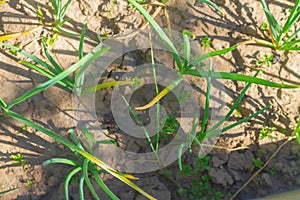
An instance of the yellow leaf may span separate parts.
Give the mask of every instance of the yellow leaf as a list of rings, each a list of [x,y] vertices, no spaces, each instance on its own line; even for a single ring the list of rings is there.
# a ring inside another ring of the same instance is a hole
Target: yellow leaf
[[[29,34],[39,29],[40,27],[41,29],[41,26],[37,26],[39,27],[36,27],[32,29],[22,32],[10,34],[5,35],[1,35],[0,38],[0,42],[1,42],[12,39],[20,37],[24,35]],[[2,3],[1,1],[0,4]]]
[[[0,0],[0,5],[4,4],[6,1],[7,0]]]

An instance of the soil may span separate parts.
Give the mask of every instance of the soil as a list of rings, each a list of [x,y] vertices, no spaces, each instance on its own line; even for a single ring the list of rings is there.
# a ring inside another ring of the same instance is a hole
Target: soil
[[[300,109],[299,90],[287,90],[255,85],[251,85],[239,108],[239,113],[235,113],[225,125],[246,117],[269,104],[273,105],[270,109],[257,117],[222,134],[215,147],[208,154],[211,158],[209,162],[210,170],[203,172],[210,176],[209,185],[215,192],[221,192],[226,195],[223,199],[228,199],[260,168],[253,166],[253,158],[259,158],[265,163],[285,140],[285,135],[290,135],[296,126]],[[75,157],[65,147],[41,133],[29,127],[24,129],[24,124],[8,118],[0,117],[0,191],[10,188],[19,187],[17,190],[1,195],[0,199],[64,199],[63,185],[65,176],[71,168],[61,165],[41,166],[45,160],[55,157]],[[247,39],[268,37],[258,27],[266,21],[260,2],[251,0],[229,1],[214,0],[226,12],[223,17],[207,5],[193,1],[171,0],[166,4],[172,30],[180,32],[185,28],[196,35],[196,41],[209,35],[213,44],[206,51],[220,50]],[[79,34],[85,22],[89,25],[87,34],[91,39],[85,43],[84,52],[88,52],[97,45],[96,33],[99,31],[102,35],[112,36],[130,31],[135,28],[141,27],[146,20],[124,0],[112,1],[73,0],[66,16],[73,18],[65,27]],[[213,59],[214,70],[252,75],[257,67],[254,63],[264,55],[274,55],[277,59],[268,67],[262,66],[264,73],[259,75],[262,79],[299,85],[299,69],[300,54],[296,51],[276,51],[260,46],[249,45]],[[235,199],[251,199],[300,188],[300,145],[295,141],[291,141],[281,149],[265,169],[246,186]],[[73,118],[72,97],[70,93],[61,87],[52,87],[12,108],[18,113],[37,123],[66,137],[69,129],[76,127],[76,122]],[[9,102],[47,79],[36,72],[16,63],[22,56],[15,57],[5,48],[0,48],[0,96],[5,102]],[[38,6],[44,11],[45,21],[51,21],[53,17],[47,1],[21,0],[15,1],[9,0],[0,7],[0,35],[28,30],[36,26],[38,19],[36,12]],[[99,121],[105,133],[118,142],[122,148],[137,152],[150,150],[146,142],[132,144],[115,123],[110,106],[112,89],[105,89],[97,93],[104,99],[96,104]],[[135,175],[141,179],[135,183],[158,199],[186,199],[178,195],[178,186],[163,175],[163,169],[158,171]],[[59,36],[52,50],[59,64],[65,68],[77,61],[79,39]],[[116,80],[118,74],[129,71],[135,66],[149,61],[149,51],[141,50],[127,54],[108,70],[111,80]],[[7,41],[45,60],[39,38],[50,33],[42,30],[13,40]],[[218,81],[226,90],[217,101],[229,111],[231,102],[235,101],[246,83],[220,80]],[[109,176],[105,176],[105,182],[120,199],[144,199],[141,195],[119,181]],[[268,3],[276,19],[287,20],[287,10],[293,5],[291,1],[277,0]],[[172,178],[183,186],[191,184],[190,176],[178,176],[178,164],[175,162],[168,167]],[[263,127],[275,127],[276,131],[272,132],[273,138],[259,139],[259,134]],[[183,157],[183,163],[191,163],[191,167],[196,167],[196,154],[186,152]],[[23,154],[26,165],[15,164],[9,156],[19,152]],[[156,19],[161,26],[167,27],[169,23],[162,9]],[[70,186],[70,199],[79,199],[76,182]],[[158,61],[172,67],[172,63],[164,56],[156,56]],[[153,12],[158,6],[149,6],[149,11]],[[102,199],[109,198],[99,189]],[[34,183],[30,186],[25,186],[28,180]],[[87,199],[93,199],[87,191]],[[189,77],[190,82],[198,81]],[[147,115],[142,119],[147,123]],[[150,97],[145,97],[145,101],[149,101]]]

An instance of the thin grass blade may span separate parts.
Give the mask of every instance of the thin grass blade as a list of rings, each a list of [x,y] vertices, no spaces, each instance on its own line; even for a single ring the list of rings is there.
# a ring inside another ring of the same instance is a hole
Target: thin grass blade
[[[278,32],[281,32],[281,28],[279,24],[273,15],[270,11],[265,1],[266,0],[261,0],[261,3],[262,5],[266,16],[270,27],[273,35],[275,38],[276,41],[278,38]]]
[[[33,33],[37,31],[42,28],[42,26],[38,26],[34,28],[26,31],[17,33],[2,35],[0,37],[0,42],[7,41],[5,40],[10,40],[15,38],[19,38],[25,35]]]
[[[84,176],[82,175],[79,182],[79,198],[80,200],[84,200],[85,199],[84,196]]]
[[[201,130],[199,134],[202,139],[202,135],[205,131],[205,130],[208,120],[209,114],[210,98],[211,83],[211,79],[212,63],[212,59],[210,59],[208,75],[209,76],[205,79],[207,80],[206,97],[204,113],[203,120],[202,118]]]
[[[283,27],[282,32],[283,34],[287,33],[290,29],[291,25],[292,25],[298,20],[294,20],[299,17],[299,12],[298,8],[300,3],[300,0],[296,0],[294,5],[293,8],[292,8],[287,20],[284,26]]]
[[[71,0],[68,0],[66,4],[65,4],[61,10],[60,17],[62,19],[63,19],[69,6],[70,6]]]
[[[183,70],[187,65],[188,67],[188,65],[190,61],[190,45],[189,36],[194,37],[194,36],[195,35],[190,32],[186,30],[185,29],[182,33],[183,37],[184,51],[184,61]]]
[[[168,48],[172,54],[174,58],[179,69],[180,70],[182,70],[182,64],[181,59],[175,47],[166,34],[162,29],[150,15],[144,8],[135,1],[133,0],[128,0],[128,2],[134,6],[146,19],[152,26],[160,37],[161,39]]]
[[[11,102],[8,106],[8,109],[30,97],[54,85],[65,78],[76,70],[81,67],[83,68],[87,68],[90,64],[92,62],[107,51],[109,50],[109,47],[101,48],[100,50],[98,46],[97,46],[88,54],[82,59],[80,60],[58,75],[50,80],[28,91],[24,94]]]
[[[226,15],[224,13],[220,8],[221,7],[219,7],[214,3],[209,0],[198,0],[198,2],[202,2],[207,4],[212,7],[218,12],[222,15]]]
[[[27,125],[45,134],[66,146],[71,149],[72,149],[81,155],[106,171],[116,178],[120,180],[134,189],[146,197],[151,200],[156,200],[156,199],[147,193],[132,182],[127,178],[135,178],[135,177],[127,175],[122,174],[118,172],[105,163],[100,160],[94,156],[87,152],[82,150],[75,145],[71,142],[61,136],[56,134],[49,130],[35,123],[34,123],[27,119],[21,116],[16,113],[5,108],[3,108],[5,112],[6,115]]]
[[[62,69],[59,65],[53,58],[48,51],[47,46],[45,42],[44,38],[42,38],[42,43],[45,54],[47,58],[54,67],[53,69],[53,67],[49,65],[51,67],[47,69],[52,72],[54,74],[58,74],[63,71],[63,67]]]
[[[65,179],[64,186],[65,196],[65,200],[69,200],[69,191],[68,189],[70,181],[74,175],[81,171],[83,169],[80,167],[78,167],[76,168],[69,173],[67,175]]]
[[[73,33],[63,29],[61,26],[56,26],[57,31],[62,34],[70,37],[79,37],[82,35],[75,33]]]
[[[132,85],[136,83],[133,81],[114,81],[112,82],[106,82],[99,84],[98,85],[94,87],[88,88],[82,91],[82,94],[86,94],[93,93],[99,90],[106,88],[108,88],[121,85]]]
[[[229,52],[234,50],[238,48],[238,47],[239,46],[235,45],[233,46],[232,46],[228,48],[224,49],[211,52],[210,52],[199,57],[188,66],[187,69],[189,69],[198,64],[205,59],[211,57],[222,55]]]
[[[92,195],[96,200],[100,200],[100,199],[95,190],[89,178],[88,172],[88,168],[89,160],[85,159],[83,165],[83,175],[86,183]]]
[[[261,114],[265,111],[270,108],[271,105],[269,105],[261,109],[257,112],[251,115],[228,126],[227,126],[221,130],[215,130],[211,132],[208,132],[207,134],[207,138],[215,137],[215,136],[225,132],[232,128],[233,128],[247,121],[248,121],[257,116],[260,114]]]
[[[50,164],[65,164],[78,167],[82,165],[80,163],[70,159],[62,158],[52,158],[50,159],[49,159],[45,161],[44,161],[42,165],[45,166],[46,166]]]
[[[48,78],[51,79],[55,77],[55,75],[54,75],[40,67],[36,65],[29,62],[20,60],[20,61],[17,62],[19,63],[35,70],[38,72],[39,72]],[[69,82],[65,79],[62,80],[58,82],[58,83],[63,86],[70,90],[71,92],[73,88],[73,84]]]
[[[280,50],[292,50],[292,48],[298,47],[300,47],[295,45],[299,43],[300,43],[300,39],[296,40],[291,42],[289,42],[285,44],[281,47],[280,46]]]
[[[14,50],[23,55],[29,58],[35,62],[39,64],[44,67],[46,68],[44,69],[49,69],[54,68],[48,64],[37,57],[25,51],[18,47],[10,45],[11,44],[1,43],[0,42],[0,46],[4,46]]]
[[[248,83],[244,89],[242,91],[239,96],[236,100],[227,114],[218,122],[207,131],[209,132],[213,131],[221,126],[225,121],[229,119],[229,118],[232,114],[237,108],[240,103],[244,97],[248,89],[250,88],[251,84],[252,83]],[[255,77],[259,74],[260,70],[259,72],[258,70],[254,76]]]
[[[19,187],[15,187],[17,188],[13,188],[3,191],[0,192],[0,195],[3,194],[13,191],[17,189],[19,189]]]
[[[145,105],[140,107],[136,107],[135,110],[144,110],[149,108],[154,105],[154,104],[160,100],[171,91],[182,81],[184,77],[182,76],[181,76],[175,80],[175,81],[170,84],[165,88],[157,95],[148,103]]]
[[[113,200],[119,200],[119,199],[107,186],[102,180],[99,176],[97,172],[93,171],[92,172],[92,173],[95,179],[98,184],[107,195]]]
[[[75,129],[71,129],[68,131],[70,134],[72,139],[77,146],[79,148],[83,150],[84,150],[84,148],[76,136],[76,134],[74,130]]]
[[[211,72],[211,77],[217,79],[227,79],[236,81],[240,81],[250,83],[254,83],[259,85],[263,85],[271,87],[279,88],[294,89],[300,88],[300,86],[298,85],[283,84],[272,82],[262,79],[245,75],[226,72]],[[200,77],[207,77],[209,76],[209,72],[207,71],[196,69],[198,70],[190,69],[186,71],[183,73],[187,74]]]

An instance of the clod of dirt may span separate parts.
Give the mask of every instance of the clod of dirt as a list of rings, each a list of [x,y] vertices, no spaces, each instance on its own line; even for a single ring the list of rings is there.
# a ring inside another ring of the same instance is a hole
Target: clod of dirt
[[[120,194],[120,199],[134,199],[135,195],[135,192],[133,191],[128,191],[128,192]]]
[[[223,160],[218,158],[218,157],[215,156],[211,158],[213,159],[211,160],[213,167],[217,168],[218,167],[226,162],[226,161]]]
[[[232,177],[224,168],[222,169],[218,169],[212,168],[210,172],[209,173],[210,177],[211,176],[213,182],[218,183],[216,184],[221,184],[223,186],[232,185],[234,181]]]
[[[267,173],[264,173],[260,176],[262,176],[262,179],[265,185],[271,187],[273,186],[273,184],[272,180],[271,175]]]
[[[247,169],[252,165],[252,161],[253,155],[251,152],[252,151],[247,150],[244,154],[236,152],[234,152],[229,156],[228,167],[234,170]]]
[[[167,187],[157,178],[159,177],[152,177],[148,178],[143,180],[145,181],[141,184],[143,185],[142,188],[144,190],[151,194],[151,195],[160,199],[167,200],[171,200],[171,195],[170,191],[168,191]],[[139,194],[138,194],[135,200],[142,200],[146,199],[145,197]]]
[[[241,28],[241,32],[244,34],[252,36],[257,36],[258,35],[257,32],[256,28],[252,25],[250,26],[242,26]]]

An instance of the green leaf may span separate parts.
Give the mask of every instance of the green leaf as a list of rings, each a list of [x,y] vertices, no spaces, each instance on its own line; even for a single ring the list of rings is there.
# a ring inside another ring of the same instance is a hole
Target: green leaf
[[[81,67],[81,69],[85,69],[95,60],[101,55],[105,53],[105,52],[109,50],[109,46],[99,50],[99,46],[97,46],[88,54],[82,59],[77,62],[64,71],[60,73],[60,74],[48,81],[28,91],[20,97],[19,97],[8,104],[8,109],[12,108],[15,105],[21,102],[38,93],[45,90],[50,87],[54,85],[65,78],[76,70]]]
[[[211,75],[212,65],[212,61],[210,58],[210,64],[209,68],[208,77],[206,77],[207,82],[206,95],[205,107],[204,111],[204,115],[202,121],[201,130],[199,134],[200,136],[204,133],[208,120],[209,115],[210,101],[210,96],[211,80]]]
[[[87,159],[85,159],[83,165],[83,175],[86,183],[92,195],[96,200],[100,200],[100,199],[95,190],[92,184],[89,179],[88,172],[88,168],[89,160]]]
[[[181,59],[175,47],[168,37],[162,29],[151,16],[144,8],[135,1],[133,0],[128,0],[128,2],[132,4],[146,19],[152,26],[160,37],[161,39],[168,48],[172,54],[174,58],[179,69],[180,71],[182,68],[182,64]]]
[[[191,67],[195,66],[200,63],[205,59],[211,57],[222,55],[229,52],[235,50],[239,46],[235,45],[233,46],[232,46],[228,48],[224,49],[211,52],[210,52],[199,57],[189,65],[188,69],[193,68]]]
[[[17,188],[12,188],[7,190],[1,191],[0,190],[0,195],[3,194],[13,191],[17,189],[19,189],[19,187],[15,187]]]
[[[107,195],[113,200],[119,200],[119,199],[106,185],[99,176],[97,172],[96,171],[92,171],[92,173],[95,179],[98,184]]]
[[[300,144],[300,120],[299,118],[295,131],[291,134],[296,137],[299,144]]]
[[[74,175],[82,170],[82,168],[80,167],[78,167],[74,169],[69,173],[68,174],[65,179],[64,185],[65,197],[66,200],[69,200],[69,193],[68,189],[69,183],[71,179]]]
[[[36,65],[29,62],[20,60],[20,61],[17,62],[19,63],[35,70],[38,72],[39,72],[48,78],[51,79],[55,77],[56,76],[51,73]],[[63,86],[70,90],[71,92],[73,88],[73,84],[69,82],[65,79],[58,82],[58,83]]]
[[[226,79],[251,83],[273,87],[279,88],[294,89],[300,88],[300,86],[298,85],[281,84],[273,82],[268,81],[263,79],[253,77],[241,74],[230,73],[226,72],[210,72],[211,77],[217,79]],[[209,75],[209,71],[189,69],[184,72],[184,74],[189,74],[194,76],[203,77],[208,77]]]
[[[60,158],[52,158],[50,159],[49,159],[43,162],[43,166],[46,166],[50,164],[65,164],[78,167],[82,165],[80,163],[70,159]]]
[[[61,143],[71,149],[72,149],[84,157],[88,160],[94,163],[101,168],[111,174],[111,175],[125,183],[143,195],[151,200],[155,200],[155,198],[150,195],[136,185],[127,178],[134,178],[133,176],[125,175],[127,174],[122,174],[118,172],[97,158],[89,153],[79,148],[71,142],[59,135],[54,133],[51,131],[21,116],[14,112],[7,109],[3,108],[6,114],[6,115],[27,125],[30,126],[38,131],[40,131],[45,134],[57,141]]]
[[[59,65],[53,58],[49,53],[47,47],[46,42],[45,44],[45,40],[46,39],[42,38],[42,43],[44,51],[46,56],[50,62],[54,67],[53,69],[53,67],[49,65],[44,65],[47,66],[48,70],[52,72],[53,74],[57,74],[63,71],[63,67],[62,69]]]
[[[216,10],[222,15],[225,15],[223,11],[214,3],[209,0],[198,0],[198,2],[202,2],[207,4],[212,7]]]

